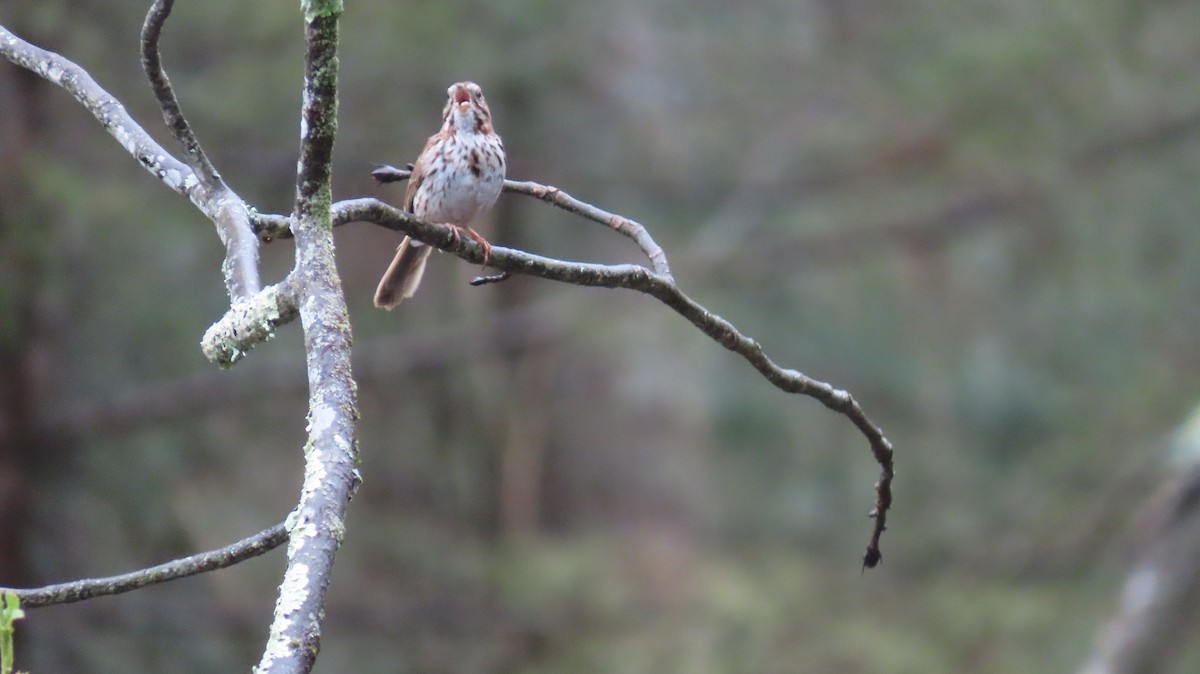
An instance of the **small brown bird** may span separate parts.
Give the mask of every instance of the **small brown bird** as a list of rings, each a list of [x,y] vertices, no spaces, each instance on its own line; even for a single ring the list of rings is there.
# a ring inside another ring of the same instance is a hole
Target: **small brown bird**
[[[490,253],[491,245],[470,226],[491,208],[499,196],[505,177],[505,153],[502,141],[493,128],[491,114],[480,87],[472,82],[459,82],[450,86],[441,129],[430,138],[414,164],[404,197],[403,208],[426,221],[448,224],[484,246],[485,262]],[[374,306],[389,310],[414,294],[421,280],[427,260],[434,248],[405,236],[394,259],[379,283],[374,299]]]

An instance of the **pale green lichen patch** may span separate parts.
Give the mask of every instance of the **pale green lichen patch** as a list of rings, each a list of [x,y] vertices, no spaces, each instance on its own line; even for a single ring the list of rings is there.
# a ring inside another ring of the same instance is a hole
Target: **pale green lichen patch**
[[[344,542],[345,530],[344,520],[339,517],[332,517],[328,529],[329,533],[333,538],[337,545],[339,546]]]
[[[223,368],[229,368],[246,354],[254,346],[273,337],[276,327],[291,320],[296,314],[296,310],[286,305],[281,306],[281,297],[276,286],[270,286],[247,300],[234,304],[222,319],[208,329],[201,341],[202,351],[208,360]]]
[[[301,612],[308,597],[309,585],[307,578],[309,574],[309,567],[302,562],[289,565],[281,584],[275,610],[276,619],[272,622],[272,632],[268,639],[264,653],[259,665],[253,671],[270,671],[274,662],[288,657],[299,644],[287,635],[297,615]]]
[[[305,502],[305,497],[315,493],[327,484],[327,471],[323,461],[315,460],[310,460],[306,462],[305,472],[302,485],[302,498],[301,502]]]

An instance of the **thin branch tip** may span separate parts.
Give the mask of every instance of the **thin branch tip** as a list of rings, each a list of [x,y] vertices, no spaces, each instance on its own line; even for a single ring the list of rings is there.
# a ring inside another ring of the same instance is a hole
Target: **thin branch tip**
[[[159,45],[162,29],[172,10],[174,0],[154,0],[146,15],[141,34],[143,69],[161,109],[164,121],[184,151],[184,160],[194,171],[198,179],[210,189],[223,187],[224,183],[202,148],[189,123],[183,114],[173,88],[162,65]]]
[[[768,357],[760,343],[742,333],[731,323],[710,311],[683,293],[671,275],[665,254],[642,225],[575,199],[554,187],[531,182],[506,180],[504,190],[534,197],[580,216],[608,226],[634,240],[652,263],[653,269],[638,265],[609,265],[569,262],[493,245],[489,266],[501,270],[500,275],[475,277],[470,285],[485,285],[513,274],[523,274],[577,285],[632,289],[654,297],[681,315],[713,340],[744,358],[772,384],[784,391],[814,398],[851,421],[867,441],[882,474],[875,486],[875,524],[865,560],[867,569],[873,567],[882,557],[879,544],[892,501],[893,448],[880,427],[870,420],[852,395],[847,391],[810,377],[797,370],[781,368]],[[334,224],[363,221],[393,229],[473,263],[481,263],[482,251],[474,242],[459,240],[448,227],[421,221],[411,214],[374,199],[358,199],[334,204]],[[378,167],[373,173],[377,180],[382,176],[407,178],[407,174],[390,166]]]
[[[284,524],[280,523],[251,536],[221,548],[196,554],[147,568],[115,576],[93,579],[87,579],[37,588],[12,590],[19,598],[23,607],[37,607],[76,602],[102,596],[109,596],[132,591],[151,585],[225,568],[270,551],[284,543],[288,538],[288,532]]]

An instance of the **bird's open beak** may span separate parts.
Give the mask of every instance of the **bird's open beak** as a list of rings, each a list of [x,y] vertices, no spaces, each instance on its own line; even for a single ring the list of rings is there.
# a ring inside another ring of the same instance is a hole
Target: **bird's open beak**
[[[455,87],[453,94],[453,100],[460,108],[464,109],[470,102],[470,96],[466,88],[460,85]]]

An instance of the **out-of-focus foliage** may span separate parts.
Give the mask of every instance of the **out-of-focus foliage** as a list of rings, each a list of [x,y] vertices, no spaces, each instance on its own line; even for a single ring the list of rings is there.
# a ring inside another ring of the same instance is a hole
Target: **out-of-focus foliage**
[[[19,608],[19,600],[14,592],[4,592],[0,598],[0,644],[0,671],[4,674],[12,674],[15,654],[13,641],[14,627],[14,622],[24,618],[24,611]]]
[[[350,510],[318,672],[713,672],[1067,672],[1082,663],[1127,562],[1132,516],[1159,477],[1169,432],[1200,398],[1200,41],[1200,4],[1188,2],[783,0],[553,3],[544,1],[403,3],[347,2],[343,31],[336,195],[400,199],[401,188],[371,185],[372,164],[410,162],[436,127],[446,84],[470,77],[487,91],[515,176],[550,183],[651,227],[685,291],[760,340],[775,360],[850,390],[897,445],[896,503],[880,569],[859,575],[877,466],[849,423],[808,400],[785,395],[653,301],[627,292],[578,289],[521,278],[481,290],[465,286],[475,271],[446,256],[435,258],[417,300],[389,314],[371,309],[371,291],[397,237],[359,224],[338,231],[339,261],[354,320],[364,486]],[[22,444],[30,502],[21,530],[28,583],[119,572],[228,542],[284,518],[299,487],[305,394],[298,325],[197,396],[179,394],[209,375],[196,343],[224,306],[218,238],[193,208],[151,179],[64,94],[1,63],[0,88],[0,364],[28,390],[38,442]],[[262,211],[288,212],[293,196],[303,42],[295,3],[179,2],[163,36],[164,63],[198,135],[230,184]],[[281,562],[269,556],[226,571],[116,598],[32,612],[22,626],[19,667],[37,672],[226,671],[252,663],[264,640]],[[137,62],[141,3],[0,0],[0,23],[81,63],[164,142],[168,139]],[[627,240],[527,199],[502,197],[489,239],[572,260],[638,261]],[[288,242],[264,249],[265,279],[277,279],[292,266]]]

